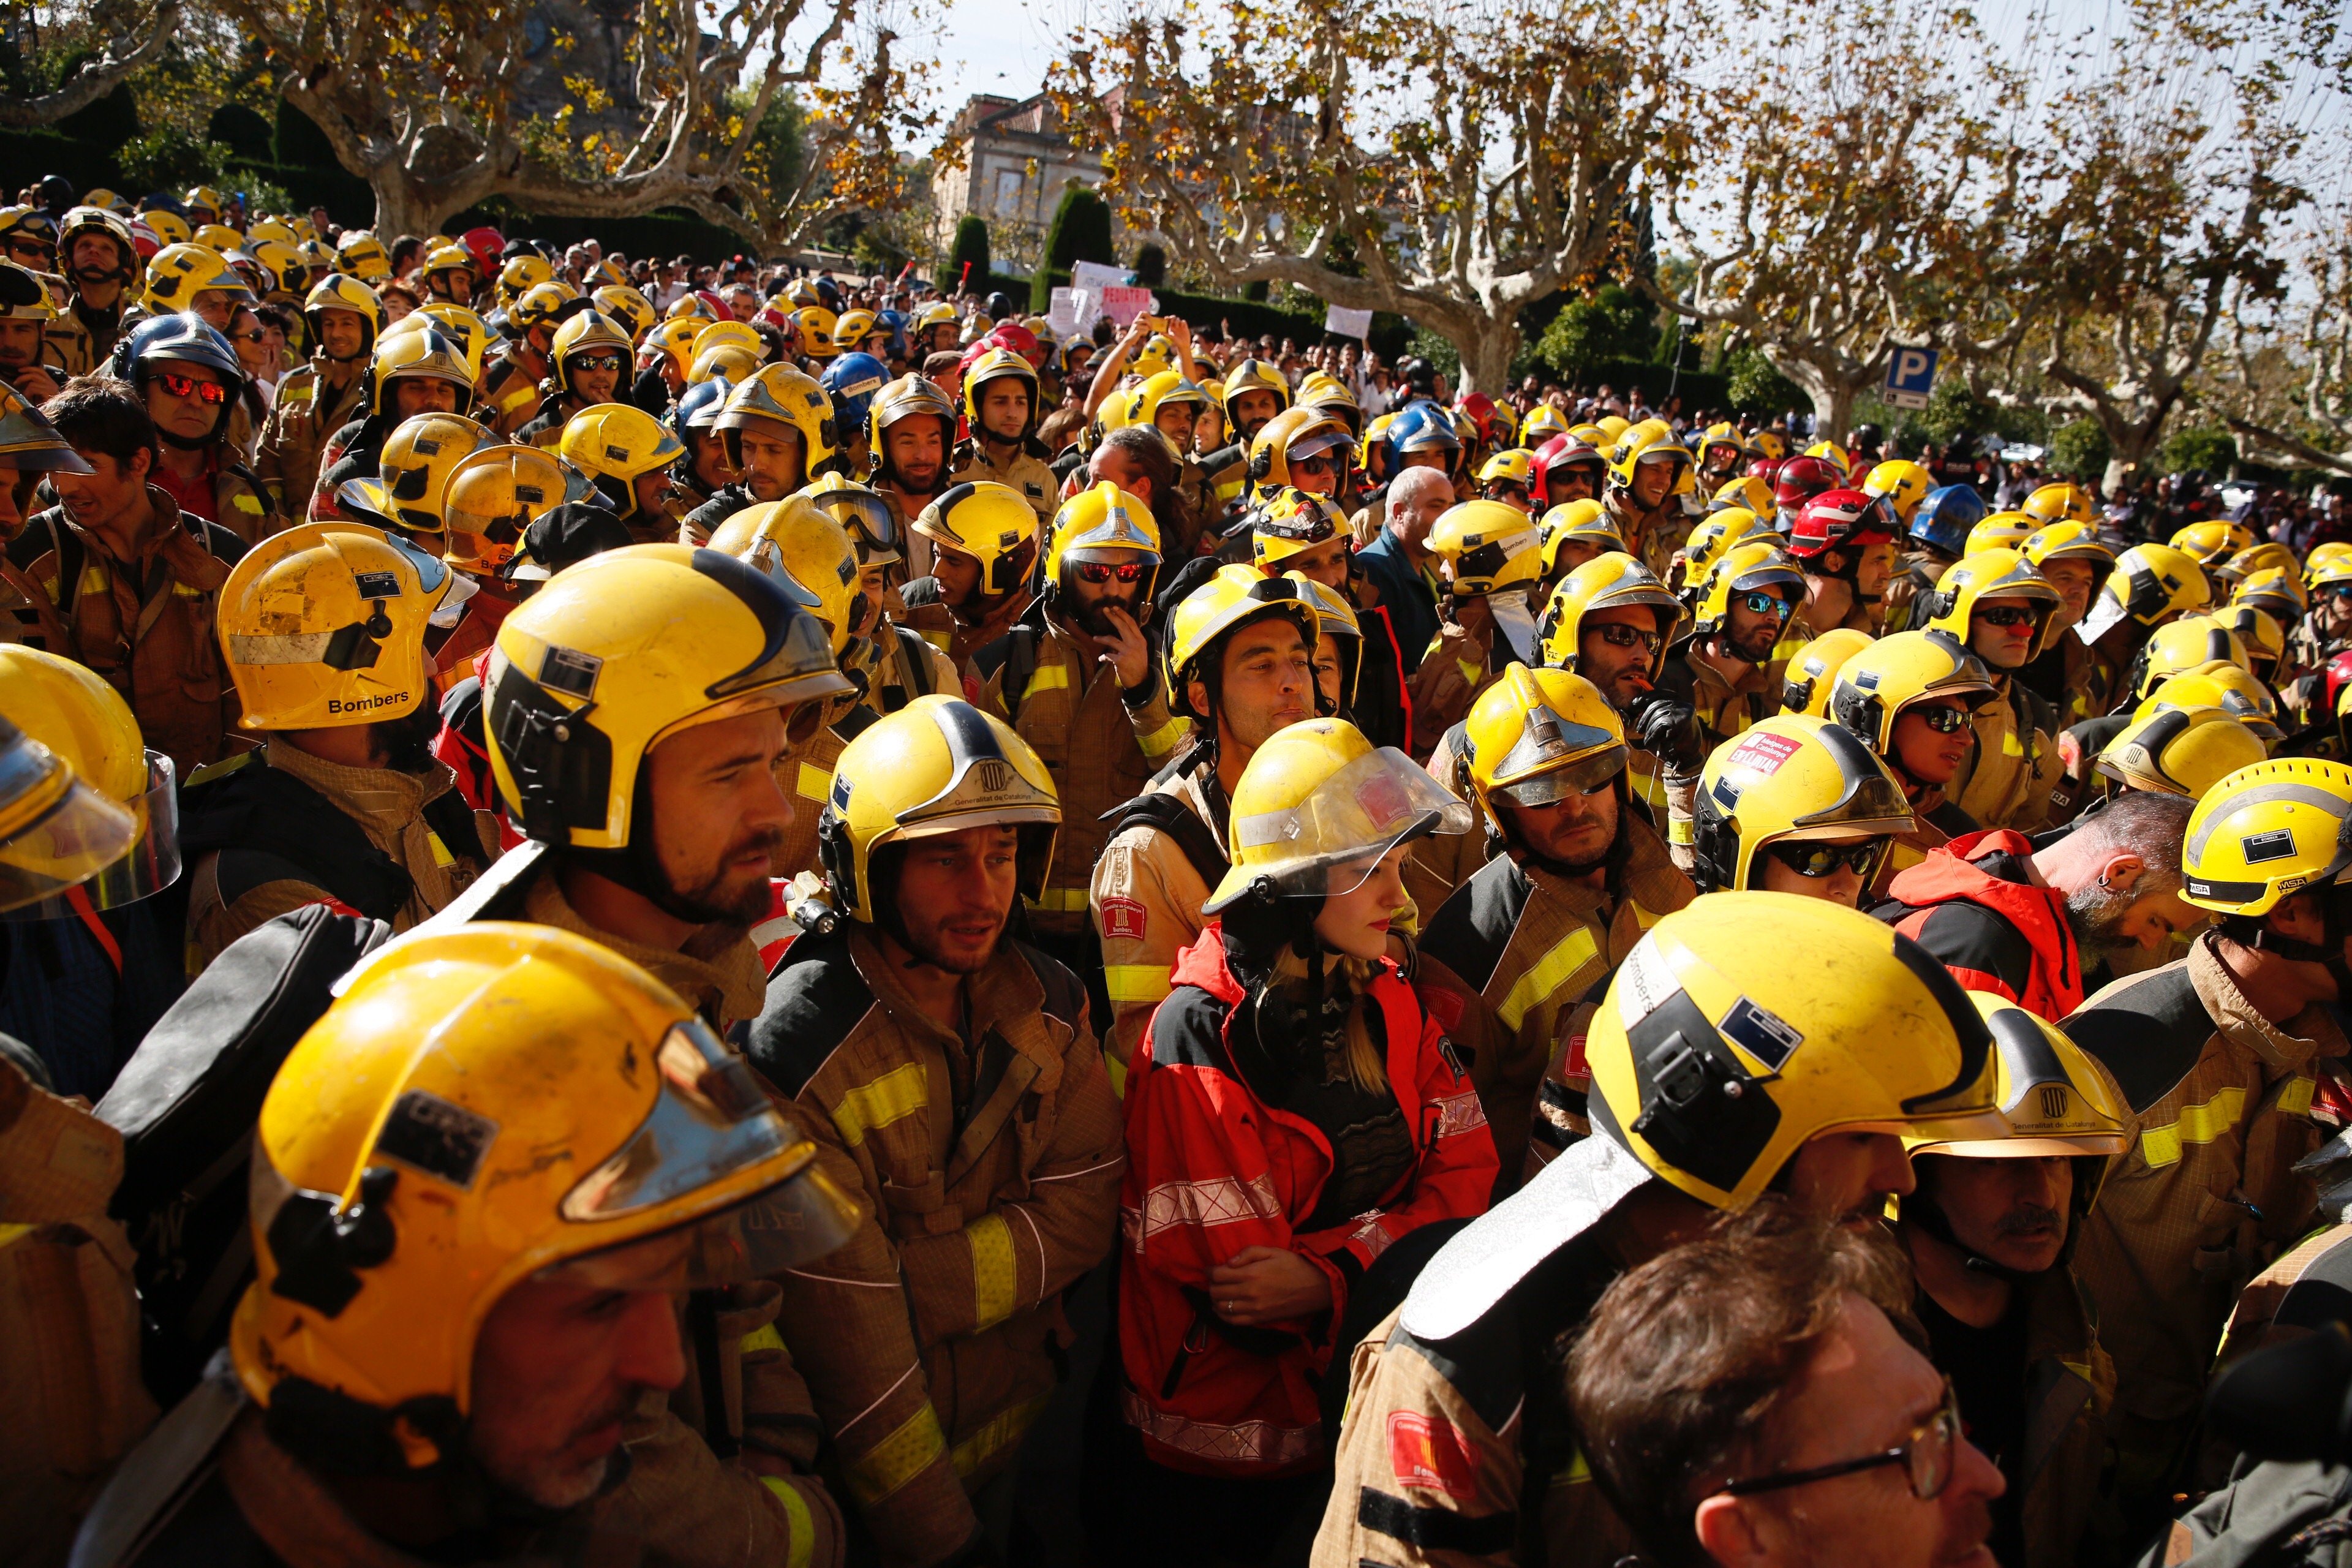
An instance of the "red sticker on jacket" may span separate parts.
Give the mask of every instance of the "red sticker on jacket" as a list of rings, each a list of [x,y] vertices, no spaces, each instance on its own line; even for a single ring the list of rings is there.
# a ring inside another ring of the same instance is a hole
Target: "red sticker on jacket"
[[[1103,938],[1139,941],[1144,940],[1148,925],[1148,910],[1141,902],[1132,898],[1114,896],[1101,899],[1098,902]]]
[[[1570,1085],[1589,1088],[1591,1077],[1586,1050],[1589,1035],[1578,1032],[1570,1037],[1563,1068],[1563,1076]]]
[[[1475,1468],[1466,1437],[1457,1426],[1414,1412],[1392,1412],[1387,1421],[1391,1468],[1399,1487],[1443,1491],[1451,1496],[1466,1499],[1474,1493]]]
[[[1774,773],[1801,749],[1801,743],[1796,740],[1774,734],[1751,732],[1740,742],[1727,760],[1727,768],[1742,768],[1768,776]]]
[[[1416,987],[1415,994],[1425,1011],[1433,1016],[1448,1034],[1457,1031],[1465,1008],[1465,997],[1448,987],[1436,985]]]

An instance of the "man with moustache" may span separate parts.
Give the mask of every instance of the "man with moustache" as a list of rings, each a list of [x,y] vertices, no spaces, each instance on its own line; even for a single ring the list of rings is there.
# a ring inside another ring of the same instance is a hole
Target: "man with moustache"
[[[1933,1360],[1948,1375],[1969,1437],[2000,1470],[2009,1486],[1992,1506],[1991,1547],[1998,1561],[2021,1568],[2059,1568],[2113,1557],[2118,1523],[2105,1501],[2108,1414],[2116,1395],[2115,1368],[2098,1344],[2096,1325],[2068,1262],[2112,1158],[2125,1152],[2124,1107],[2107,1076],[2054,1026],[1981,992],[1974,999],[1994,1038],[1995,1092],[2009,1132],[2001,1138],[1911,1144],[1916,1190],[1901,1197],[1895,1233],[1911,1258],[1917,1283],[1916,1310]]]
[[[1694,884],[1672,862],[1656,831],[1631,805],[1625,776],[1628,749],[1618,712],[1598,688],[1579,675],[1513,665],[1482,695],[1461,727],[1466,784],[1504,851],[1465,882],[1427,921],[1415,979],[1426,1005],[1468,1056],[1508,1187],[1524,1166],[1529,1175],[1590,1131],[1585,1104],[1590,1083],[1580,1044],[1612,973],[1659,918],[1696,898]]]
[[[835,923],[796,938],[785,951],[747,1043],[749,1059],[818,1141],[822,1172],[860,1201],[856,1236],[819,1267],[782,1275],[780,1325],[804,1375],[856,1511],[853,1527],[886,1563],[1002,1562],[1024,1437],[1053,1402],[1069,1342],[1062,1296],[1111,1249],[1122,1157],[1118,1111],[1076,978],[1060,963],[1007,933],[1017,899],[1045,892],[1055,826],[1068,824],[1045,762],[1007,724],[960,700],[934,693],[874,722],[842,750],[817,837]],[[771,1413],[747,1408],[747,1430]]]

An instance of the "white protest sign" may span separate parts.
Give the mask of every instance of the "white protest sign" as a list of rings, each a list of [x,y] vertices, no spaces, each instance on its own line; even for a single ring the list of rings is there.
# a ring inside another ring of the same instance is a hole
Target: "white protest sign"
[[[1129,268],[1081,260],[1074,263],[1071,269],[1071,287],[1098,292],[1111,288],[1125,287],[1133,283],[1133,274]]]
[[[1090,290],[1069,288],[1055,288],[1052,289],[1047,319],[1057,338],[1068,338],[1089,327],[1096,310]]]
[[[1324,326],[1327,332],[1361,340],[1367,340],[1374,313],[1371,310],[1355,310],[1332,305],[1328,307]]]

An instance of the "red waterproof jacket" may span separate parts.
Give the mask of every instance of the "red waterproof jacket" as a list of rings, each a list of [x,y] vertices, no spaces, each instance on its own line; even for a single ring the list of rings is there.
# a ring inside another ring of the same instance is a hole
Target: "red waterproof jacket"
[[[1396,1239],[1430,1221],[1476,1215],[1486,1209],[1498,1164],[1475,1090],[1408,984],[1383,961],[1367,990],[1384,1042],[1388,1077],[1412,1135],[1417,1166],[1378,1207],[1328,1229],[1300,1233],[1293,1226],[1313,1213],[1333,1163],[1328,1139],[1308,1120],[1264,1102],[1234,1067],[1227,1037],[1245,993],[1227,967],[1219,921],[1177,955],[1171,994],[1160,1005],[1130,1065],[1125,1109],[1129,1165],[1123,1180],[1119,1342],[1126,1380],[1124,1412],[1158,1463],[1196,1473],[1269,1478],[1310,1469],[1326,1451],[1317,1394],[1353,1282]],[[1293,1249],[1326,1273],[1333,1300],[1327,1316],[1277,1326],[1234,1327],[1212,1313],[1207,1291],[1211,1268],[1257,1245]]]
[[[1991,829],[1960,837],[1930,851],[1924,860],[1898,874],[1886,888],[1891,901],[1872,911],[1935,955],[1966,989],[1997,994],[2046,1019],[2057,1022],[2081,1007],[2084,998],[2081,956],[2066,916],[2065,894],[2026,879],[2032,843],[2012,830]]]

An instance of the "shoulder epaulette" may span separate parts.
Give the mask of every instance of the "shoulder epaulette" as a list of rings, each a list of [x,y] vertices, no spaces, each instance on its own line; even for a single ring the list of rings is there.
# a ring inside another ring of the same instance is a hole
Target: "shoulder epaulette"
[[[753,1065],[784,1094],[796,1098],[874,1005],[872,994],[849,955],[845,930],[824,937],[804,936],[793,942],[782,967],[769,981],[762,1012],[751,1026],[745,1054]]]

